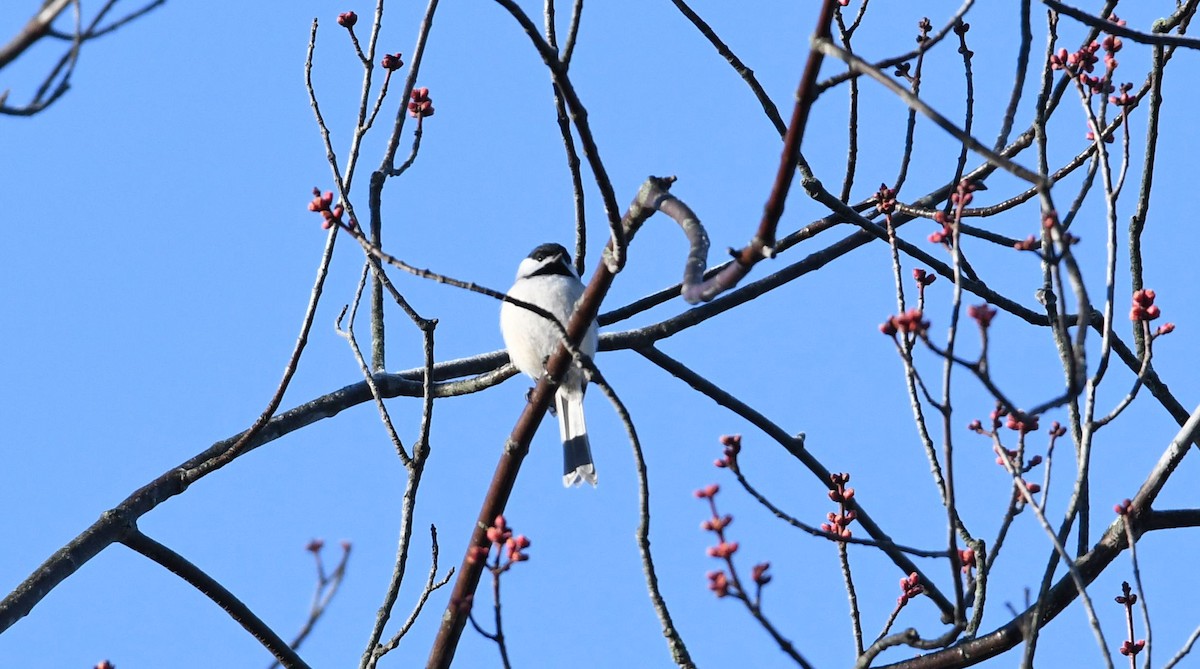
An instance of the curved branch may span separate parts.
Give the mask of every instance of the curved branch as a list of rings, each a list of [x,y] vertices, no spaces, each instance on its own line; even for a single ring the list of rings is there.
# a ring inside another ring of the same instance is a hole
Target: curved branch
[[[650,528],[649,487],[646,465],[641,444],[631,417],[623,402],[595,367],[589,364],[591,379],[601,390],[613,406],[625,428],[633,450],[638,480],[639,500],[639,521],[636,538],[650,598],[675,664],[682,669],[695,669],[695,665],[680,634],[673,621],[658,584],[658,578],[650,548],[649,532]]]
[[[1200,39],[1159,33],[1156,25],[1154,33],[1146,33],[1134,30],[1088,13],[1054,0],[1042,0],[1043,4],[1057,12],[1075,19],[1093,28],[1098,29],[1106,33],[1123,37],[1139,43],[1152,45],[1200,49]]]
[[[128,533],[120,540],[124,545],[157,563],[181,578],[213,601],[269,650],[285,668],[309,669],[307,665],[291,647],[235,596],[216,580],[171,549],[143,534],[135,527],[131,527]]]

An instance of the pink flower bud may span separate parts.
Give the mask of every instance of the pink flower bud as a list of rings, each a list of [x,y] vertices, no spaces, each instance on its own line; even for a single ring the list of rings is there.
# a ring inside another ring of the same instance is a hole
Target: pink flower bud
[[[718,484],[712,484],[702,489],[697,490],[693,493],[695,497],[702,499],[712,498],[720,489]]]

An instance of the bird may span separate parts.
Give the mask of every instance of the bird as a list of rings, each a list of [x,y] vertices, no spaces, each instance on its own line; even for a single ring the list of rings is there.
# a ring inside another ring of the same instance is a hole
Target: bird
[[[509,297],[540,307],[555,316],[564,328],[584,291],[584,286],[574,268],[568,251],[558,243],[547,243],[537,246],[519,265],[514,283],[507,293]],[[579,364],[573,362],[556,390],[555,405],[563,445],[564,463],[563,483],[565,487],[579,486],[585,481],[595,486],[597,479],[582,405],[588,380]],[[518,305],[505,301],[500,308],[500,329],[510,358],[519,371],[536,380],[544,374],[546,361],[556,350],[562,339],[562,332],[545,317]],[[578,347],[579,352],[590,359],[597,349],[597,324],[593,320]]]

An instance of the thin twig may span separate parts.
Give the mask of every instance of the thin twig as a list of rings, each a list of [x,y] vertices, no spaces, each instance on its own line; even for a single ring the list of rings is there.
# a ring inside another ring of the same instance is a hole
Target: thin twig
[[[350,553],[351,547],[350,542],[342,542],[343,553],[331,574],[325,575],[320,555],[321,545],[315,542],[309,545],[317,564],[317,580],[309,613],[304,623],[289,645],[293,650],[297,650],[307,638],[327,609],[333,598],[337,593],[343,581]],[[267,669],[273,669],[281,664],[277,658]]]
[[[437,321],[418,318],[414,321],[423,334],[424,368],[422,388],[422,414],[419,433],[413,447],[412,459],[405,463],[407,479],[402,500],[399,536],[393,570],[383,602],[377,613],[367,646],[360,662],[360,669],[372,669],[382,656],[395,646],[381,646],[380,641],[395,604],[406,573],[407,561],[410,549],[414,514],[425,465],[430,453],[429,436],[432,424],[433,398],[432,388],[434,357],[434,333]],[[428,597],[429,585],[418,600],[416,611],[393,639],[397,644]],[[433,578],[432,571],[436,571],[437,554],[436,531],[431,525],[431,540],[433,544],[433,567],[429,579]]]
[[[379,657],[395,649],[403,638],[409,631],[421,613],[430,595],[435,591],[448,584],[456,569],[452,566],[440,581],[435,582],[438,566],[439,548],[437,538],[436,526],[431,524],[430,528],[431,536],[431,566],[425,585],[414,607],[409,616],[401,627],[386,644],[380,645],[374,653]]]
[[[1040,176],[981,144],[978,140],[966,133],[923,101],[910,93],[881,71],[854,55],[835,45],[827,38],[819,38],[812,41],[813,48],[824,54],[841,59],[855,71],[868,75],[881,83],[909,106],[919,111],[932,120],[940,127],[967,145],[971,150],[987,159],[989,163],[997,166],[1030,183],[1044,188],[1048,186]]]
[[[1172,669],[1177,665],[1189,654],[1196,643],[1200,638],[1200,627],[1197,627],[1188,638],[1181,649],[1163,666],[1163,669]]]
[[[638,479],[639,499],[639,521],[636,537],[649,595],[673,661],[679,668],[694,669],[695,665],[678,630],[674,624],[658,584],[658,579],[650,547],[650,495],[646,464],[636,429],[627,409],[616,393],[593,365],[589,365],[590,380],[597,385],[612,404],[626,430],[633,452]]]
[[[743,79],[762,107],[765,114],[782,138],[787,135],[787,127],[776,106],[758,81],[753,71],[748,67],[741,60],[703,19],[683,0],[671,0],[677,9],[684,15]]]

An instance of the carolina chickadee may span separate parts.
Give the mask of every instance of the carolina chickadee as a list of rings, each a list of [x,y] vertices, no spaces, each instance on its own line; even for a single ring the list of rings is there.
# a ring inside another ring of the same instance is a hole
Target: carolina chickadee
[[[565,327],[585,288],[573,268],[567,250],[559,244],[549,243],[538,246],[520,263],[514,284],[508,292],[509,296],[538,306],[552,313]],[[555,401],[564,453],[564,486],[580,485],[585,480],[595,486],[597,481],[583,411],[586,377],[578,365],[572,364],[556,391]],[[501,332],[511,360],[520,371],[536,380],[544,373],[546,359],[555,352],[561,340],[560,331],[544,317],[516,305],[504,301],[500,311]],[[583,355],[591,357],[597,349],[597,326],[593,321],[578,348]]]

